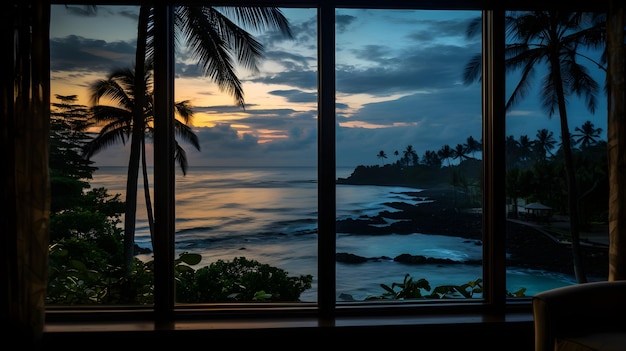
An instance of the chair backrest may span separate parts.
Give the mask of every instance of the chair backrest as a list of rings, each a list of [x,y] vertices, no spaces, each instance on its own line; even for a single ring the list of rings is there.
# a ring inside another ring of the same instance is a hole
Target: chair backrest
[[[549,290],[533,295],[532,301],[534,321],[535,351],[554,351],[555,337],[572,336],[595,331],[603,331],[626,330],[626,281],[602,281],[573,285]]]

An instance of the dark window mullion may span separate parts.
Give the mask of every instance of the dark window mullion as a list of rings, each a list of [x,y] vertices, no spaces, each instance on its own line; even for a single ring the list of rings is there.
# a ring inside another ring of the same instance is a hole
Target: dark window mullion
[[[175,301],[174,274],[175,198],[174,128],[173,124],[174,100],[174,28],[173,7],[160,4],[155,5],[154,22],[155,35],[154,42],[154,197],[155,219],[155,240],[153,244],[155,269],[154,274],[154,304],[156,322],[169,322],[172,318]]]
[[[504,143],[505,139],[505,71],[504,61],[505,29],[504,20],[505,12],[501,10],[483,11],[483,45],[482,78],[483,90],[482,94],[483,112],[483,225],[484,250],[483,254],[484,296],[495,312],[504,312],[506,300],[505,292],[506,288],[506,234],[505,171],[504,167],[505,161]]]
[[[335,225],[336,209],[336,196],[335,181],[336,177],[335,110],[335,7],[322,4],[318,9],[318,303],[321,318],[329,318],[334,317],[336,281],[335,263],[336,243]]]

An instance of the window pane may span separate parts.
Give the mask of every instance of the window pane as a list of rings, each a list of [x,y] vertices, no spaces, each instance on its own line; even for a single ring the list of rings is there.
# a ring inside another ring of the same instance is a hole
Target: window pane
[[[200,57],[216,58],[213,50],[193,51],[188,41],[180,40],[176,49],[176,74],[177,129],[176,224],[176,297],[180,303],[250,301],[316,301],[315,282],[317,263],[317,170],[317,106],[316,11],[310,9],[284,10],[293,37],[275,27],[256,31],[238,20],[236,9],[220,8],[204,13],[229,19],[250,33],[253,39],[239,56],[230,45],[221,57],[234,60],[231,73],[218,66],[219,77],[226,77],[219,86],[211,64],[204,71]],[[88,142],[99,141],[104,144],[90,159],[97,168],[90,182],[92,188],[104,187],[110,194],[121,194],[105,209],[115,216],[104,219],[107,228],[96,228],[85,234],[74,228],[66,229],[75,237],[86,237],[104,247],[118,250],[107,255],[87,256],[91,247],[78,246],[66,257],[65,242],[52,247],[51,261],[61,260],[57,267],[53,261],[50,304],[84,304],[152,303],[152,247],[151,230],[153,199],[153,172],[152,117],[148,114],[145,121],[145,149],[141,148],[137,164],[136,207],[131,211],[126,189],[132,138],[127,124],[111,125],[110,131],[121,131],[116,135],[108,134],[113,144],[97,134],[104,124],[94,125],[85,131]],[[90,87],[100,80],[114,87],[128,88],[124,74],[132,73],[136,47],[138,7],[99,6],[94,14],[80,6],[54,6],[51,30],[53,94],[77,95],[75,100],[59,100],[59,113],[84,108],[85,113],[118,113],[120,118],[130,118],[131,105],[121,103],[104,95],[98,103],[99,109],[91,110]],[[135,260],[130,279],[125,278],[123,239],[127,228],[135,233],[131,238],[136,247],[131,258]],[[233,59],[257,49],[257,42],[262,45],[262,54],[252,66]],[[54,158],[65,173],[79,173],[64,154]],[[69,221],[58,215],[51,225],[60,230]],[[176,9],[181,16],[203,16],[181,7]],[[130,227],[125,226],[127,208],[136,218]],[[65,191],[56,186],[56,200],[66,198]],[[230,274],[237,269],[250,273],[240,276]],[[151,94],[152,84],[150,73],[146,91]],[[237,100],[236,90],[240,89],[241,102]],[[233,37],[224,37],[231,45]]]
[[[131,142],[127,142],[133,127],[130,113],[134,100],[133,86],[124,83],[133,76],[138,7],[54,5],[52,9],[50,30],[52,111],[50,161],[52,194],[50,264],[47,304],[51,305],[132,304],[151,304],[153,300],[152,288],[153,276],[149,267],[135,257],[132,234],[136,227],[137,241],[141,246],[143,233],[147,227],[142,177],[131,188],[136,189],[136,209],[126,197]],[[138,217],[134,227],[124,227],[127,210]],[[142,171],[139,163],[135,163],[134,171]],[[151,178],[151,171],[146,170],[146,175]],[[131,234],[125,242],[125,233]]]
[[[194,271],[178,272],[176,296],[178,303],[253,301],[288,302],[317,300],[314,279],[317,274],[317,78],[316,9],[280,9],[288,20],[292,35],[291,39],[276,28],[255,31],[237,21],[237,11],[220,8],[219,16],[225,16],[250,32],[263,47],[264,57],[258,60],[258,72],[253,71],[237,61],[233,68],[245,97],[245,106],[238,106],[233,91],[220,90],[215,81],[203,74],[198,53],[185,41],[176,53],[176,101],[188,101],[194,113],[189,126],[198,140],[197,147],[188,140],[176,139],[186,152],[189,167],[186,174],[177,169],[176,184],[176,258],[184,258],[186,254],[200,255],[201,261],[191,266]],[[229,73],[218,67],[221,74]],[[223,38],[233,44],[231,37]]]
[[[572,246],[573,234],[577,232],[580,237],[581,273],[579,277],[590,281],[607,279],[608,269],[608,186],[606,148],[606,97],[603,89],[605,73],[601,59],[602,49],[587,48],[576,34],[592,27],[594,18],[588,14],[581,16],[578,29],[565,24],[574,22],[573,13],[557,18],[555,14],[539,12],[510,12],[513,23],[525,23],[528,27],[520,26],[510,34],[521,34],[524,29],[539,28],[526,46],[519,35],[507,35],[508,52],[505,58],[510,62],[519,61],[518,69],[507,71],[507,99],[515,97],[515,103],[507,110],[506,123],[507,243],[507,291],[531,296],[543,290],[577,283]],[[576,84],[583,88],[579,91],[593,93],[596,111],[588,109],[585,95],[580,96],[572,89]],[[562,48],[558,58],[562,65],[556,69],[548,64],[551,48],[557,46]],[[539,58],[536,62],[524,61],[523,57],[531,52]],[[523,77],[522,68],[532,66],[532,74]],[[527,84],[527,90],[515,90],[521,82]],[[564,95],[559,95],[557,87],[563,88]],[[560,97],[566,102],[560,106]],[[563,130],[570,135],[564,138]]]
[[[410,299],[424,297],[441,298],[434,288],[445,285],[458,286],[468,283],[482,284],[482,192],[481,185],[482,161],[481,84],[464,85],[464,66],[470,59],[481,51],[481,36],[468,39],[465,34],[471,20],[480,20],[480,12],[340,9],[336,14],[337,148],[337,301],[361,301],[367,299]],[[483,297],[470,287],[463,290],[466,295],[455,292],[443,293],[447,297]],[[411,278],[414,285],[393,286]],[[385,291],[379,284],[394,288],[392,292]]]

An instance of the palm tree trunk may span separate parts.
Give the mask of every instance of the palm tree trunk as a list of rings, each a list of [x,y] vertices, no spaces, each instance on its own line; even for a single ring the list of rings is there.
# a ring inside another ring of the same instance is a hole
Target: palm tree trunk
[[[155,242],[154,231],[154,223],[153,212],[151,204],[151,199],[149,187],[149,183],[147,171],[147,167],[145,147],[145,138],[142,144],[142,169],[143,179],[144,193],[147,215],[150,233],[151,241],[153,243]]]
[[[609,184],[610,188],[609,195],[609,236],[610,240],[609,253],[609,280],[626,280],[626,175],[624,171],[626,167],[626,114],[625,100],[626,88],[625,80],[626,74],[625,68],[626,62],[624,44],[624,27],[626,23],[626,14],[622,0],[610,0],[607,21],[608,83],[608,130],[607,134],[608,144]]]
[[[557,94],[560,122],[562,140],[562,144],[565,166],[568,196],[569,218],[573,263],[574,273],[578,283],[586,283],[587,281],[584,270],[580,245],[579,211],[578,210],[578,194],[570,140],[570,136],[564,94],[562,78],[560,72],[560,62],[557,54],[551,56],[551,64],[553,68],[554,76],[554,86]]]
[[[124,255],[127,274],[130,275],[132,271],[132,265],[134,257],[134,237],[136,216],[137,198],[138,172],[139,164],[141,136],[135,131],[138,130],[136,123],[133,128],[129,161],[127,173],[125,221],[124,230]]]
[[[126,204],[124,234],[124,256],[127,276],[131,275],[134,256],[134,241],[137,201],[137,192],[139,165],[141,153],[141,142],[145,136],[144,115],[144,105],[146,89],[144,79],[147,29],[150,7],[145,5],[141,5],[138,23],[138,29],[135,71],[135,102],[133,110],[133,119],[132,134],[126,190]]]

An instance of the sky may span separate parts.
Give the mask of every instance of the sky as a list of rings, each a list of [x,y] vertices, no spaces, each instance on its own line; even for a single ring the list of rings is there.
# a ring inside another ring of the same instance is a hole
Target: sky
[[[336,13],[336,128],[337,167],[394,163],[409,145],[422,157],[425,151],[437,151],[445,145],[465,144],[469,136],[481,141],[481,88],[478,82],[468,85],[463,82],[464,65],[481,50],[480,37],[468,38],[465,34],[469,21],[479,16],[479,11],[413,11],[338,9]],[[191,166],[317,166],[317,22],[315,9],[282,9],[290,24],[294,38],[287,38],[275,31],[251,32],[263,45],[265,55],[257,73],[238,68],[237,73],[242,82],[245,95],[245,109],[238,107],[231,96],[219,90],[214,82],[204,76],[184,42],[176,48],[175,101],[189,100],[194,112],[192,126],[201,143],[200,151],[182,142]],[[53,5],[51,20],[51,77],[52,101],[57,102],[55,95],[77,95],[81,105],[91,106],[89,86],[118,68],[131,68],[134,61],[138,7],[125,6],[98,6],[95,14],[86,14],[83,7]],[[507,135],[535,137],[539,128],[554,131],[555,140],[560,141],[558,114],[549,117],[538,100],[538,89],[543,73],[539,70],[533,80],[535,89],[519,104],[509,111],[506,117]],[[582,100],[572,96],[568,102],[570,132],[588,120],[602,130],[601,136],[606,140],[606,97],[600,89],[595,115],[588,111]],[[128,161],[127,146],[113,145],[92,157],[96,166],[126,166]],[[604,79],[603,72],[590,64],[589,70],[601,86]],[[517,82],[513,73],[507,76],[507,90]],[[377,157],[382,150],[388,158]]]

